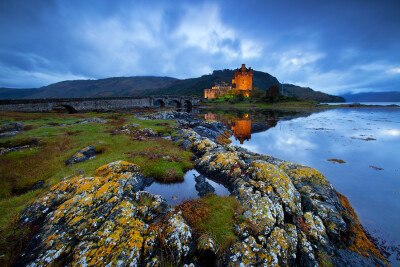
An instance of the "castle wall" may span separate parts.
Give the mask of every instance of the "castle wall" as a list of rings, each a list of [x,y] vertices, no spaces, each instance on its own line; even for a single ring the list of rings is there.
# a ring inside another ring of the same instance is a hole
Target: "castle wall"
[[[236,94],[243,93],[245,96],[249,96],[249,94],[252,90],[252,86],[253,70],[249,68],[250,69],[246,69],[245,64],[242,64],[242,68],[241,69],[237,69],[235,73],[235,78],[233,82],[236,86]]]
[[[247,69],[243,63],[241,68],[235,71],[235,77],[232,81],[232,86],[227,86],[227,83],[223,83],[223,86],[215,86],[210,89],[205,89],[204,96],[206,99],[210,99],[214,98],[221,97],[227,94],[232,94],[237,95],[241,93],[245,96],[249,97],[253,87],[252,85],[253,71],[251,68]]]

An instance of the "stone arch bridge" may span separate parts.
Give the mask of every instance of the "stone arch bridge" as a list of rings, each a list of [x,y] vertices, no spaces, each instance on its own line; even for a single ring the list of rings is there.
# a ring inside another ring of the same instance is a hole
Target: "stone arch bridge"
[[[117,97],[95,98],[57,98],[35,99],[22,99],[0,100],[0,111],[11,111],[34,112],[50,112],[59,109],[65,109],[71,113],[96,110],[99,109],[123,109],[147,107],[165,107],[172,106],[180,108],[187,107],[191,107],[198,104],[200,102],[200,98],[196,97],[178,96],[148,96],[144,97]]]

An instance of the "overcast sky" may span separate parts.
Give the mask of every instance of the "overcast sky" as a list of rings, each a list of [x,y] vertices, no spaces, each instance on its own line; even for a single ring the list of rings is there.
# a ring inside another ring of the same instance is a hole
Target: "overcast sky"
[[[400,0],[347,0],[323,1],[319,0],[301,1],[297,0],[263,1],[242,0],[238,1],[181,1],[81,0],[0,0],[0,87],[30,88],[44,86],[58,81],[76,79],[94,79],[121,76],[167,76],[179,78],[190,78],[208,74],[217,69],[238,68],[243,63],[254,69],[270,73],[282,82],[296,84],[333,94],[367,91],[400,91]]]

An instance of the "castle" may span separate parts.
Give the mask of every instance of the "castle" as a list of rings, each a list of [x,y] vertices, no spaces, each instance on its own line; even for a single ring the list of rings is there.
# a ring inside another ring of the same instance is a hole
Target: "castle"
[[[235,77],[232,81],[232,84],[221,82],[221,84],[216,84],[210,89],[205,89],[204,93],[204,97],[208,99],[222,97],[229,94],[234,95],[242,94],[246,97],[249,97],[252,90],[252,86],[253,70],[250,68],[247,69],[243,63],[241,69],[236,69],[235,73]]]

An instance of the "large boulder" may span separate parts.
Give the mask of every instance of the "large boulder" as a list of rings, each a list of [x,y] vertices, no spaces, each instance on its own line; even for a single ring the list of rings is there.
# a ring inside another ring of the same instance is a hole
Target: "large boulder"
[[[122,161],[118,161],[106,165],[96,170],[95,177],[85,177],[81,176],[65,179],[51,188],[49,192],[24,210],[20,219],[22,223],[39,229],[37,233],[32,239],[25,254],[18,264],[30,264],[30,266],[57,265],[95,265],[99,263],[106,265],[138,265],[143,245],[149,225],[155,217],[165,211],[167,207],[166,201],[159,196],[154,196],[146,192],[136,191],[145,178],[140,174],[138,165]]]

